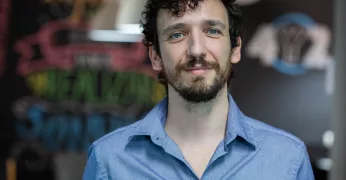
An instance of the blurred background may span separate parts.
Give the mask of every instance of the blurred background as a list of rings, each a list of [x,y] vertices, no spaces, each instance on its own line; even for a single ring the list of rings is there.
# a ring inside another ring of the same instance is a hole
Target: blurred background
[[[146,48],[142,46],[139,19],[146,0],[0,0],[0,166],[0,180],[76,180],[81,178],[86,160],[87,149],[91,143],[100,137],[118,128],[134,122],[140,118],[165,96],[165,88],[156,81],[156,74],[152,71]],[[245,16],[242,34],[243,40],[242,61],[235,66],[235,77],[229,88],[235,100],[245,114],[294,134],[306,143],[317,180],[326,180],[332,164],[329,153],[334,141],[334,134],[331,130],[332,112],[332,97],[334,90],[333,23],[333,1],[317,0],[236,0]]]

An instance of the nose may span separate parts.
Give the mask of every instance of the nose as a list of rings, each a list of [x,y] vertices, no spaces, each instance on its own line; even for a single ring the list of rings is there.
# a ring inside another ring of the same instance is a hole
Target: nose
[[[203,57],[203,59],[206,55],[205,42],[202,33],[198,32],[192,32],[189,39],[189,46],[187,51],[187,55],[190,57]]]

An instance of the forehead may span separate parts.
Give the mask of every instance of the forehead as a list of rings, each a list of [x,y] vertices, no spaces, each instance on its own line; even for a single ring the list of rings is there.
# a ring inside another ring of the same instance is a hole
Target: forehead
[[[202,21],[207,19],[218,20],[222,22],[226,25],[228,25],[228,18],[226,9],[220,0],[205,0],[201,2],[200,2],[197,7],[193,9],[187,8],[185,12],[182,16],[173,16],[171,12],[165,9],[161,9],[158,13],[157,23],[159,31],[174,23],[178,23],[182,22],[188,24],[197,24]]]

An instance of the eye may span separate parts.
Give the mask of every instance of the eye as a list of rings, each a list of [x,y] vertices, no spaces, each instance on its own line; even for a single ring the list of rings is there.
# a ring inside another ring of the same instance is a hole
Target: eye
[[[184,34],[182,33],[173,33],[172,36],[171,34],[169,38],[173,40],[178,39],[184,36]]]
[[[208,29],[207,32],[208,34],[213,36],[217,36],[221,34],[222,34],[220,30],[216,29]]]

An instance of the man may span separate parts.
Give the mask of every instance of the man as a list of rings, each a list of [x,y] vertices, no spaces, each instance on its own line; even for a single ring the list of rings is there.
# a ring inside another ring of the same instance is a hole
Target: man
[[[118,180],[137,179],[143,179],[154,180],[158,179],[175,180],[196,179],[217,180],[286,180],[290,179],[309,180],[314,179],[308,155],[304,143],[297,138],[285,132],[250,118],[241,113],[227,90],[227,82],[231,73],[232,65],[240,61],[241,41],[239,33],[241,25],[241,14],[231,0],[148,0],[143,16],[143,24],[144,43],[148,46],[153,69],[159,72],[163,72],[162,76],[167,82],[168,96],[141,120],[131,125],[117,130],[94,142],[90,149],[84,175],[84,180],[101,179],[114,179]]]

